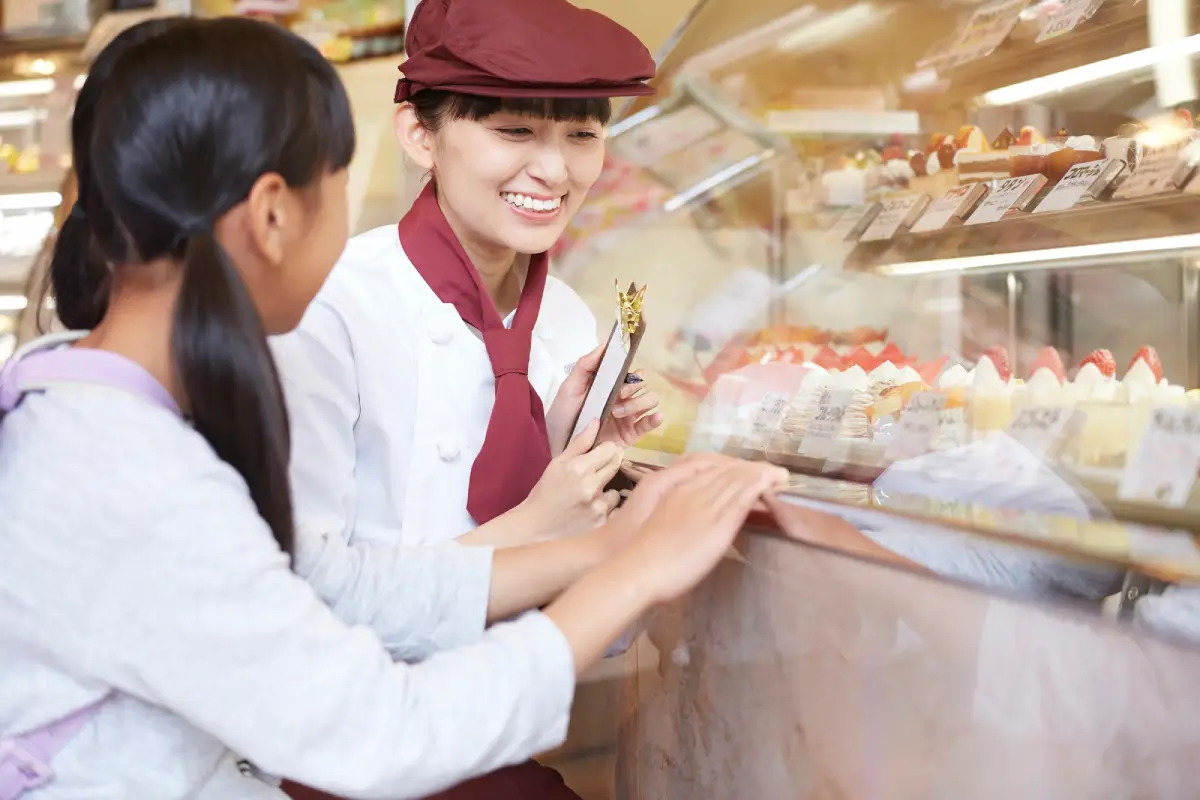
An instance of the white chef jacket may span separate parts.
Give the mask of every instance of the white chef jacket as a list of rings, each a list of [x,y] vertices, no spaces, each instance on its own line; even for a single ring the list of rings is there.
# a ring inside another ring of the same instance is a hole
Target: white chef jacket
[[[453,305],[441,301],[413,266],[401,247],[397,225],[388,225],[353,238],[296,331],[271,341],[288,401],[292,433],[291,473],[299,527],[327,534],[337,530],[351,545],[428,544],[457,537],[477,526],[466,509],[471,467],[483,444],[494,401],[494,374],[480,334],[462,320]],[[531,345],[529,380],[547,408],[576,361],[597,346],[596,319],[581,299],[560,280],[549,277]]]

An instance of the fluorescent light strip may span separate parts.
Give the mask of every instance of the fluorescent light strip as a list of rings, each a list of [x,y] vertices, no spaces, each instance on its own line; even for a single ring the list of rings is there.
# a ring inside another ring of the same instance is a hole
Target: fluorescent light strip
[[[28,304],[27,298],[21,295],[0,295],[0,312],[18,312],[24,310]]]
[[[881,266],[876,271],[880,273],[895,276],[910,276],[1006,268],[1018,271],[1026,265],[1053,262],[1170,251],[1182,251],[1200,249],[1200,234],[1187,234],[1173,236],[1018,252],[911,262]]]
[[[53,209],[57,208],[62,202],[62,195],[57,192],[40,192],[36,193],[11,194],[0,195],[0,211],[15,211]]]
[[[1177,40],[1167,45],[1152,47],[996,89],[985,93],[979,99],[984,105],[1005,106],[1023,102],[1151,68],[1163,60],[1184,57],[1200,53],[1200,34]]]
[[[50,78],[39,78],[41,79],[20,80],[0,82],[0,98],[16,98],[48,95],[53,91],[55,84],[54,80]]]

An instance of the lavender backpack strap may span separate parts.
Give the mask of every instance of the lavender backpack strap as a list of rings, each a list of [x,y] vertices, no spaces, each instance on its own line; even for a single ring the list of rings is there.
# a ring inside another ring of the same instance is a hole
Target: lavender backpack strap
[[[117,354],[101,350],[77,348],[59,348],[38,351],[8,362],[0,373],[0,411],[11,411],[27,392],[44,390],[54,385],[69,384],[86,384],[101,385],[119,389],[135,394],[178,415],[181,411],[169,393],[154,377],[138,364]]]
[[[27,792],[43,786],[53,780],[54,772],[50,765],[54,758],[94,715],[104,701],[103,699],[59,720],[17,737],[0,739],[0,800],[15,800]]]
[[[26,393],[45,390],[55,385],[76,384],[102,385],[123,390],[139,396],[176,414],[180,413],[179,407],[163,386],[139,365],[113,353],[91,349],[59,348],[36,351],[8,362],[0,372],[0,412],[12,411]],[[24,794],[48,783],[55,777],[50,763],[95,714],[107,698],[101,700],[42,727],[13,737],[0,738],[0,800],[16,800]]]

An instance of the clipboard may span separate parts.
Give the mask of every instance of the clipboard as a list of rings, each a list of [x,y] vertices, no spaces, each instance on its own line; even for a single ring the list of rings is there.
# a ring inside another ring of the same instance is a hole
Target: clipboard
[[[602,424],[609,416],[630,371],[637,350],[646,329],[642,309],[645,287],[638,288],[632,282],[627,291],[623,292],[617,287],[618,301],[617,316],[606,343],[599,367],[582,405],[570,438],[574,439],[595,420],[600,420]]]

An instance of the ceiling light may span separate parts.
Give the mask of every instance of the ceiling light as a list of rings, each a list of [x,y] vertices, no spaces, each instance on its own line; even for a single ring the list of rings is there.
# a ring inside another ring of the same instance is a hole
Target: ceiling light
[[[0,211],[14,211],[35,210],[56,209],[62,202],[62,195],[57,192],[39,192],[35,193],[28,193],[0,195]]]

